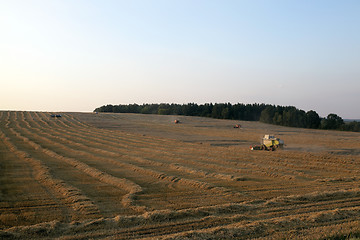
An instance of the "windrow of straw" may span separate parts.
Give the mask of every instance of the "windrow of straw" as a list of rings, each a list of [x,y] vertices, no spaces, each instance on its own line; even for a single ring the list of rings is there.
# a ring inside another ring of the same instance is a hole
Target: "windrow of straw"
[[[349,198],[360,197],[360,188],[355,188],[353,189],[346,190],[328,191],[314,192],[301,195],[297,195],[283,196],[271,199],[266,202],[267,205],[282,205],[292,203],[292,204],[301,203],[312,202],[325,201],[341,199],[345,199]]]
[[[176,240],[179,239],[246,239],[250,236],[253,238],[267,236],[271,239],[294,239],[314,239],[313,236],[309,235],[301,237],[301,233],[305,230],[312,229],[321,228],[330,224],[333,226],[342,220],[346,220],[347,223],[342,225],[342,228],[352,227],[353,226],[352,222],[359,224],[358,220],[360,217],[360,207],[354,207],[356,208],[339,209],[322,211],[315,213],[311,213],[288,216],[276,217],[269,219],[252,221],[247,224],[243,222],[199,230],[193,230],[160,237],[158,239]],[[322,237],[328,236],[328,232],[323,232]],[[314,231],[314,236],[319,236],[318,231]],[[358,226],[355,230],[360,231],[359,225]],[[298,229],[298,231],[294,231],[294,229]]]
[[[351,223],[357,223],[360,216],[360,207],[348,208],[305,213],[288,216],[275,216],[271,218],[263,219],[253,219],[251,212],[255,208],[245,204],[232,204],[221,206],[174,211],[168,210],[147,212],[141,215],[133,216],[117,216],[113,218],[102,218],[69,223],[63,223],[56,221],[27,226],[19,226],[0,231],[0,235],[16,237],[16,236],[41,237],[39,234],[45,232],[47,237],[56,237],[69,235],[72,240],[75,233],[88,231],[90,236],[90,231],[99,234],[102,230],[105,237],[107,232],[111,232],[113,237],[121,238],[129,237],[129,232],[134,238],[138,233],[141,237],[144,231],[148,225],[149,231],[163,228],[169,226],[165,235],[156,235],[156,239],[245,239],[250,236],[253,238],[264,236],[282,238],[300,237],[301,232],[309,231],[309,229],[323,228],[331,224],[332,227],[336,227],[338,221],[344,229],[355,226]],[[195,230],[180,231],[176,233],[172,232],[177,224],[185,226],[186,223],[193,224],[198,223],[202,223],[203,228]],[[211,224],[217,222],[219,226],[211,227],[207,223]],[[145,226],[140,228],[137,234],[136,226]],[[311,235],[307,235],[304,239],[311,239]],[[341,223],[346,218],[347,224]],[[292,231],[295,228],[299,230],[296,232]],[[314,235],[318,234],[318,231],[314,231]],[[228,213],[233,213],[230,215],[225,215]]]
[[[72,132],[72,136],[76,136],[83,137],[85,133],[88,139],[92,140],[98,144],[102,143],[102,146],[98,146],[101,148],[107,148],[113,151],[119,151],[119,149],[128,149],[130,148],[132,152],[137,150],[140,147],[137,143],[137,147],[131,148],[131,139],[126,139],[126,144],[121,144],[117,139],[109,140],[104,140],[110,137],[109,135],[105,135],[102,133],[97,133],[97,136],[94,136],[94,132],[90,131],[88,126],[84,129],[78,128],[77,122],[76,125],[72,127],[72,129],[76,126],[76,132]],[[266,167],[259,165],[252,162],[244,166],[252,168],[251,173],[257,172],[256,173],[274,178],[281,178],[289,180],[294,179],[294,175],[299,175],[302,177],[306,174],[296,171],[285,170],[288,172],[290,171],[292,175],[280,173],[285,169]],[[209,171],[203,171],[187,167],[182,168],[185,172],[199,176],[203,176],[212,177],[219,179],[231,181],[242,181],[246,180],[246,177],[240,176],[236,176],[228,174],[222,173],[212,174],[214,173],[209,174]],[[181,158],[177,157],[174,157],[172,152],[165,151],[159,144],[155,145],[154,144],[154,148],[150,147],[151,142],[143,142],[142,155],[146,156],[147,151],[154,155],[154,152],[158,152],[160,156],[167,157],[167,159],[174,159],[178,166],[180,162],[184,162],[184,153]],[[215,167],[208,163],[212,160],[206,157],[206,161],[202,165],[210,169],[214,169],[214,167],[220,171],[223,167],[225,171],[233,172],[237,170],[233,168],[224,168],[223,166],[229,163],[225,161],[213,160]],[[195,165],[201,164],[201,159],[192,159],[190,162]],[[179,168],[173,165],[169,164],[165,166],[174,170],[179,170]],[[60,124],[71,128],[70,126],[66,124],[66,120],[64,121],[54,123],[56,124]],[[142,162],[146,161],[143,157],[141,159]],[[123,154],[126,155],[130,158],[127,154]],[[71,125],[74,125],[72,122]],[[137,160],[140,160],[138,157]],[[185,161],[188,163],[189,161]]]
[[[125,207],[129,207],[136,211],[144,211],[146,207],[138,206],[134,204],[135,195],[142,192],[142,188],[138,185],[131,181],[127,179],[118,178],[110,175],[95,168],[91,167],[84,163],[73,158],[66,157],[62,156],[51,150],[43,147],[18,133],[14,129],[10,128],[10,132],[11,131],[29,145],[33,147],[34,149],[42,152],[49,156],[57,159],[67,163],[79,170],[82,171],[90,176],[95,178],[103,182],[117,187],[123,189],[129,193],[123,197],[122,202]]]
[[[228,172],[238,171],[233,168],[224,168],[224,165],[228,164],[227,161],[214,159],[212,164],[208,163],[212,161],[207,157],[204,162],[200,159],[190,159],[186,161],[185,155],[183,153],[181,158],[177,157],[174,157],[174,153],[164,150],[161,145],[150,142],[143,142],[141,146],[137,145],[132,147],[130,143],[135,139],[126,139],[126,141],[122,137],[118,136],[115,138],[108,134],[102,133],[93,129],[90,130],[88,125],[86,128],[82,127],[79,127],[78,122],[74,123],[72,122],[67,124],[68,117],[62,121],[57,121],[52,124],[66,126],[67,130],[63,127],[57,129],[61,131],[66,131],[74,138],[82,139],[86,135],[87,140],[92,140],[93,145],[95,142],[101,149],[105,148],[111,150],[108,152],[116,152],[127,149],[128,151],[135,152],[140,148],[142,152],[140,153],[145,157],[140,160],[145,162],[145,158],[148,151],[152,156],[155,152],[159,152],[159,156],[166,157],[167,160],[172,159],[178,164],[182,162],[186,162],[195,165],[201,165],[211,170],[215,168],[219,170],[223,169]],[[245,169],[251,167],[251,171],[247,171],[250,173],[255,173],[274,178],[281,178],[291,180],[297,176],[304,177],[304,176],[309,177],[305,173],[288,169],[287,168],[286,173],[282,173],[285,169],[283,168],[267,167],[251,162],[244,165]],[[213,174],[206,174],[210,171],[203,171],[193,168],[186,167],[182,170],[187,170],[186,173],[202,176],[212,177],[218,179],[230,181],[245,181],[247,178],[243,176],[243,169],[241,172],[241,176],[235,176],[232,174],[221,173]],[[170,164],[166,167],[176,170],[180,169]],[[124,140],[125,144],[119,143],[119,137]],[[121,154],[131,158],[126,152]],[[136,141],[140,141],[138,137]],[[154,147],[150,147],[150,145],[154,145]],[[75,127],[77,131],[74,131]],[[180,148],[177,145],[176,148]],[[177,149],[173,149],[174,152]],[[197,174],[196,171],[200,171]],[[217,166],[210,166],[215,165]]]
[[[58,195],[68,205],[75,211],[77,215],[84,215],[89,216],[91,215],[95,217],[99,215],[99,211],[96,205],[78,189],[70,185],[59,179],[54,178],[50,173],[49,168],[43,163],[39,160],[32,157],[27,153],[18,149],[4,133],[0,129],[0,137],[9,150],[15,154],[18,158],[23,160],[29,163],[33,170],[35,179],[47,188]],[[27,139],[22,139],[25,141]]]
[[[196,180],[179,177],[170,175],[154,170],[146,168],[140,167],[130,163],[126,163],[122,161],[113,160],[113,157],[103,157],[98,160],[106,161],[114,165],[127,168],[132,170],[132,171],[146,175],[151,176],[157,179],[169,182],[197,188],[205,190],[210,190],[213,192],[229,195],[237,194],[233,193],[226,188],[213,186],[212,184]],[[88,151],[83,151],[79,150],[71,149],[62,144],[57,143],[49,139],[36,134],[35,133],[23,128],[18,124],[17,127],[37,138],[49,142],[54,146],[65,149],[66,151],[70,151],[75,152],[79,155],[90,157],[95,159],[98,158],[88,153],[93,150],[93,148],[87,147]],[[60,155],[59,155],[48,149],[46,149],[45,153],[59,159]],[[39,149],[42,147],[40,145],[30,141],[29,144],[33,146],[35,149]],[[131,201],[126,197],[126,205]],[[133,157],[132,160],[139,158],[137,157]],[[97,176],[97,173],[90,176]],[[66,140],[67,142],[72,141],[70,140]],[[92,173],[86,172],[90,175]],[[132,190],[126,189],[128,191]],[[62,158],[66,157],[61,156]]]
[[[185,224],[190,226],[194,223],[204,224],[206,225],[221,221],[223,223],[232,223],[248,219],[242,214],[251,211],[254,207],[244,204],[225,204],[220,206],[202,207],[175,211],[171,210],[165,210],[146,212],[140,215],[135,215],[125,216],[121,215],[111,218],[100,218],[96,219],[79,221],[68,223],[62,223],[58,221],[47,222],[28,226],[19,226],[0,231],[0,236],[7,234],[13,237],[19,236],[26,237],[41,237],[41,233],[46,233],[46,237],[56,237],[67,234],[72,235],[78,232],[95,231],[110,231],[123,234],[127,236],[128,229],[136,227],[149,225],[151,230],[152,226],[165,226],[169,225],[169,229],[166,231],[171,231],[171,226],[178,224],[183,225]]]

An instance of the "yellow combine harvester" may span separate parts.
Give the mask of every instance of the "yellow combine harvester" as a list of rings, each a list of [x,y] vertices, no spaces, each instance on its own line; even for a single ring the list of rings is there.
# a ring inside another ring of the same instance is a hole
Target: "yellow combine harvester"
[[[251,147],[250,149],[253,150],[262,150],[273,151],[279,148],[283,148],[284,144],[284,141],[271,135],[266,135],[262,138],[261,143],[261,145],[256,145]]]

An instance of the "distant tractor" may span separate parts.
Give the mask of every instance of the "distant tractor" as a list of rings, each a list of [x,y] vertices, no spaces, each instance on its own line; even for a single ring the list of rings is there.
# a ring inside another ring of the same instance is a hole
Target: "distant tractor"
[[[176,124],[180,123],[180,121],[176,119],[177,120],[174,120],[175,125]]]
[[[236,128],[241,128],[241,125],[239,124],[237,124],[233,127]]]
[[[256,145],[251,147],[250,149],[253,150],[261,150],[274,151],[279,148],[283,148],[284,144],[284,141],[271,135],[266,135],[262,138],[261,143],[261,145]]]

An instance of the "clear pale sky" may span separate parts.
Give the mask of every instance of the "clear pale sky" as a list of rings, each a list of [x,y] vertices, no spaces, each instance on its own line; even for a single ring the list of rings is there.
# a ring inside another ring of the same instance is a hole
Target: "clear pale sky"
[[[143,0],[105,1],[75,0],[0,0],[0,110],[76,111],[92,111],[97,107],[107,104],[152,103],[225,103],[263,103],[287,106],[291,105],[306,111],[315,109],[322,117],[334,112],[344,118],[360,118],[360,0],[306,0],[297,1],[263,0],[234,1],[226,0]]]

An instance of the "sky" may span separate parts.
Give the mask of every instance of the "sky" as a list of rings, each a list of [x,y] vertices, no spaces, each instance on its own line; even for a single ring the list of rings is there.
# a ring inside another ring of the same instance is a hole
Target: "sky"
[[[107,104],[180,103],[262,103],[286,106],[293,106],[306,111],[315,110],[322,118],[333,112],[345,119],[360,119],[360,0],[303,0],[299,1],[277,0],[129,0],[10,0],[0,0],[0,110],[59,111],[92,111],[96,108]]]

